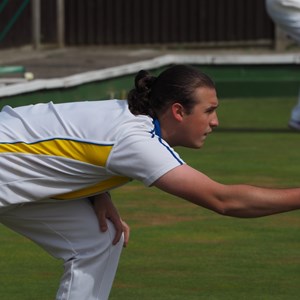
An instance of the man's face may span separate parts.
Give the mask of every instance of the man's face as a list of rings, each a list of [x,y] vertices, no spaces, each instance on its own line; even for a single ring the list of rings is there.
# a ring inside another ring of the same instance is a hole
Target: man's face
[[[213,128],[219,125],[217,114],[216,110],[218,106],[218,101],[215,89],[203,87],[196,90],[194,96],[195,101],[197,102],[192,110],[189,114],[184,113],[178,132],[178,137],[179,145],[190,148],[201,148],[208,134],[211,133]]]

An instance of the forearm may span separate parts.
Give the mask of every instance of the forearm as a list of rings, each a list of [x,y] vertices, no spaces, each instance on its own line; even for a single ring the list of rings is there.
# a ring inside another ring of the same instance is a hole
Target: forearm
[[[300,188],[290,189],[274,189],[262,188],[246,185],[231,185],[227,186],[223,186],[217,193],[217,197],[221,204],[219,213],[230,216],[247,218],[258,217],[270,215],[289,211],[297,209],[300,209]]]
[[[214,181],[202,173],[187,166],[180,166],[167,173],[155,182],[155,186],[169,193],[216,212],[223,215],[247,218],[264,216],[300,209],[300,188],[290,189],[277,189],[263,188],[246,185],[224,185]]]

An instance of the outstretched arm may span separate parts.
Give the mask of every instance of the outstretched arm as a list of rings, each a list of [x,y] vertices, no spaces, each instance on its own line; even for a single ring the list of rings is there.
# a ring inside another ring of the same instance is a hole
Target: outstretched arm
[[[113,242],[114,245],[118,243],[121,237],[122,233],[124,233],[124,247],[126,247],[129,241],[130,229],[128,225],[122,220],[117,210],[112,201],[109,192],[103,193],[89,198],[92,202],[96,215],[98,219],[100,230],[103,232],[107,231],[108,227],[107,226],[107,219],[109,219],[114,225],[116,232]]]
[[[290,189],[273,189],[256,187],[248,185],[224,185],[214,181],[202,173],[186,165],[182,165],[172,170],[164,175],[155,182],[154,186],[169,193],[187,200],[197,205],[207,208],[220,214],[229,216],[247,218],[264,216],[300,209],[300,188]]]

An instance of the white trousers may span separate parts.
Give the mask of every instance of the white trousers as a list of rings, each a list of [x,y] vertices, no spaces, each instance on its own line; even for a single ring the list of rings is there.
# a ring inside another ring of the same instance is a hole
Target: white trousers
[[[278,26],[297,42],[300,43],[300,0],[266,0],[266,8],[269,15]]]
[[[276,24],[288,35],[293,39],[300,44],[300,0],[266,0],[266,9],[269,15]],[[298,101],[296,105],[292,110],[290,119],[296,122],[300,125],[300,88],[299,90]]]
[[[102,233],[99,228],[98,221],[91,205],[88,200],[59,201],[50,200],[41,202],[31,203],[16,206],[11,209],[0,212],[0,222],[6,226],[32,240],[43,248],[53,256],[64,261],[64,271],[56,298],[58,300],[104,300],[108,299],[117,268],[123,244],[123,239],[115,246],[111,245],[115,234],[114,226],[109,221],[109,228],[107,232]]]

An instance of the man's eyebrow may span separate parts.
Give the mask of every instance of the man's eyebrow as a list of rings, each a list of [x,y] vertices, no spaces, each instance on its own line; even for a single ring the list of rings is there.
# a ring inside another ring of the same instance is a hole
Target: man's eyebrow
[[[212,105],[214,106],[210,106],[205,109],[206,112],[212,112],[216,111],[216,110],[218,106],[219,105]]]

